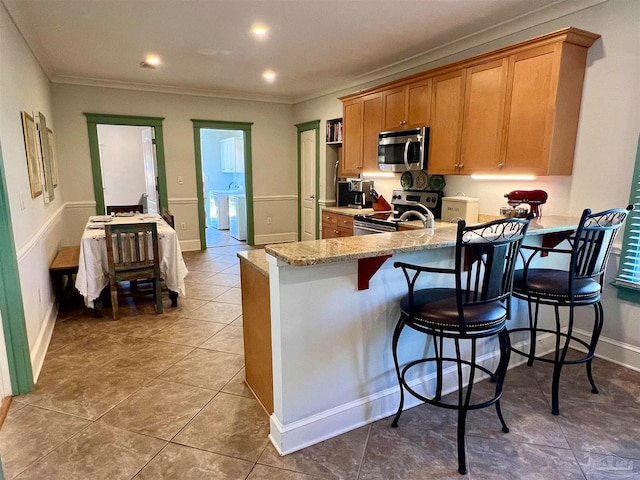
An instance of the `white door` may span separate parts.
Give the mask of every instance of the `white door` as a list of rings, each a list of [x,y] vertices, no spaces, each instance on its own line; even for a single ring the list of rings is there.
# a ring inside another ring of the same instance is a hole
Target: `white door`
[[[316,130],[306,130],[301,133],[301,172],[300,170],[301,196],[300,200],[301,206],[301,241],[316,240],[316,210],[317,206],[316,195]]]
[[[156,166],[155,147],[152,140],[151,128],[145,128],[142,132],[142,143],[145,181],[145,185],[147,197],[147,205],[149,213],[158,213],[158,203],[156,185]]]

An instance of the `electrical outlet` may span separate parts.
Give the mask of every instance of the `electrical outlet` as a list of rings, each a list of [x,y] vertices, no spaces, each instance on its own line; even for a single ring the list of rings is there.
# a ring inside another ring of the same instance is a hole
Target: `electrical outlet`
[[[272,223],[272,219],[271,217],[267,217],[266,219],[266,223],[269,225],[273,224]]]
[[[37,288],[38,301],[40,305],[42,302],[41,293],[41,289],[39,288]]]
[[[187,225],[186,222],[181,222],[180,225],[181,230],[185,230],[187,229]]]

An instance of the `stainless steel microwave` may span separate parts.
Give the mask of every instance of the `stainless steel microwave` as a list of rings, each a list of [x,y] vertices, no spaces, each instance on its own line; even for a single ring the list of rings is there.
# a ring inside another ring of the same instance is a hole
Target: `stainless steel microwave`
[[[429,127],[423,127],[408,130],[385,132],[380,133],[378,137],[378,169],[385,171],[390,171],[395,172],[409,170],[421,170],[427,168],[427,164],[429,136]]]

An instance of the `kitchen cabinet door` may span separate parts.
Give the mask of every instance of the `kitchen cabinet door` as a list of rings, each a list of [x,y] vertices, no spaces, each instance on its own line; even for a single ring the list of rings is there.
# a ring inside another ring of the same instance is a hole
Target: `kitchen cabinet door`
[[[430,122],[431,92],[432,79],[427,79],[416,82],[410,84],[405,87],[405,115],[406,123],[405,128],[415,128],[429,126]]]
[[[342,160],[340,163],[339,176],[343,177],[359,175],[362,167],[362,100],[359,98],[347,101],[343,105],[343,141]]]
[[[400,86],[382,92],[383,112],[383,120],[382,131],[391,131],[406,128],[405,99],[405,86]]]
[[[459,172],[461,138],[462,133],[466,68],[438,76],[432,79],[433,92],[432,96],[431,113],[430,152],[428,162],[428,173],[433,174],[455,174]]]
[[[495,172],[501,167],[500,163],[504,124],[504,113],[507,85],[508,60],[507,58],[467,68],[466,75],[466,86],[462,138],[462,147],[460,165],[460,173],[465,174]]]
[[[382,92],[383,112],[383,120],[382,131],[389,131],[423,127],[429,125],[429,118],[431,95],[431,79],[417,81],[403,86],[390,89]]]
[[[382,95],[379,93],[374,93],[366,96],[362,98],[362,161],[361,168],[358,173],[365,171],[378,171],[377,156],[378,158],[378,136],[382,129]]]
[[[504,166],[502,170],[505,173],[528,173],[540,175],[546,175],[553,129],[559,62],[559,54],[560,44],[550,44],[510,56],[507,89],[507,122],[506,142],[503,159]]]

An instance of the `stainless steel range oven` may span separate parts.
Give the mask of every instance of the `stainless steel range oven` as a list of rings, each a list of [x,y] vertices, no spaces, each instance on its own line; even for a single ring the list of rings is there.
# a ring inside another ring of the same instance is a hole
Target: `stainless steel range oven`
[[[357,215],[354,217],[353,232],[354,236],[397,231],[399,228],[398,218],[405,212],[413,210],[423,214],[427,211],[431,211],[435,218],[440,218],[442,192],[436,191],[432,192],[426,191],[415,191],[393,190],[392,201],[393,211],[383,212],[378,212],[371,214]]]

